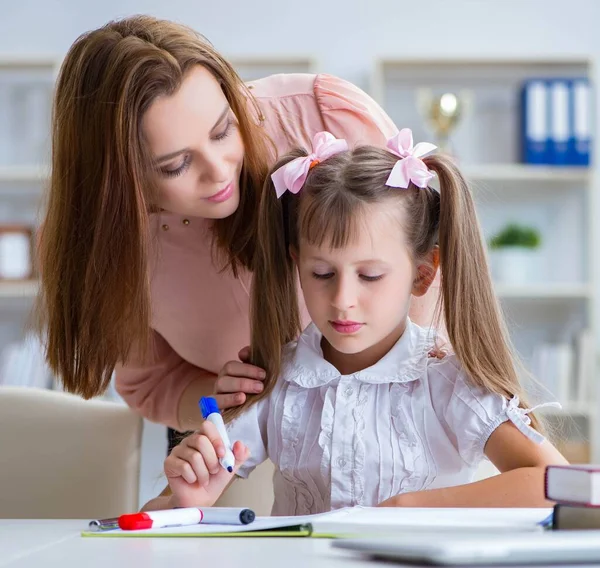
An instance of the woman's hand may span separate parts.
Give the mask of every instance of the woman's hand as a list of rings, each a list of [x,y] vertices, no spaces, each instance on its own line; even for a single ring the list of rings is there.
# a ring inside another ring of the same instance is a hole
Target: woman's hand
[[[246,394],[257,394],[263,391],[264,387],[263,382],[266,376],[265,371],[258,367],[247,363],[250,355],[250,348],[246,347],[239,352],[240,361],[231,361],[225,364],[218,376],[215,385],[215,395],[219,408],[223,409],[238,406],[246,402]]]
[[[202,423],[202,417],[198,408],[198,401],[203,397],[207,396],[214,397],[221,410],[242,405],[246,400],[247,394],[256,394],[262,392],[263,384],[266,374],[262,369],[248,363],[250,355],[250,348],[246,347],[239,352],[240,361],[231,361],[224,366],[218,375],[204,371],[203,370],[197,380],[192,381],[185,390],[179,402],[178,415],[179,424],[177,429],[181,431],[188,431],[197,430]]]
[[[249,449],[239,441],[233,445],[233,452],[235,459],[234,473],[230,473],[221,466],[218,459],[225,456],[225,448],[217,429],[211,422],[204,422],[199,431],[187,437],[177,446],[173,450],[164,463],[164,469],[172,494],[168,504],[172,507],[208,507],[213,505],[231,482],[237,470],[249,458]]]

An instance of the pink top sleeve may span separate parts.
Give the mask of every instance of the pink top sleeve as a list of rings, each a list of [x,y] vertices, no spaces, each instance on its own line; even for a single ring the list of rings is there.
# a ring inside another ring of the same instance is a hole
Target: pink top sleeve
[[[339,138],[344,138],[349,141],[351,145],[362,144],[367,144],[384,146],[387,140],[397,133],[398,129],[382,108],[369,96],[363,91],[351,83],[333,76],[321,74],[316,77],[314,88],[316,99],[322,116],[325,129]]]
[[[116,370],[115,388],[128,405],[138,411],[141,415],[154,422],[161,423],[179,431],[178,408],[180,399],[184,391],[193,380],[215,375],[188,362],[177,354],[159,333],[153,330],[152,349],[144,361],[133,353],[128,365],[119,365]]]

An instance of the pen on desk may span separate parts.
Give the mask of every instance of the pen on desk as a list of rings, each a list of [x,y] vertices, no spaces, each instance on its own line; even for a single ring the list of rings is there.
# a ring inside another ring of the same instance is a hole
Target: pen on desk
[[[152,511],[121,515],[118,520],[118,526],[123,530],[137,530],[155,528],[162,528],[193,525],[198,524],[249,524],[255,520],[255,513],[249,509],[235,508],[178,508],[169,510]]]
[[[90,531],[102,531],[113,530],[119,528],[118,518],[110,518],[106,519],[101,519],[93,520],[89,522],[88,527]]]
[[[538,525],[545,529],[550,529],[554,528],[554,514],[550,513],[546,518],[538,523]]]
[[[227,431],[215,399],[211,397],[202,397],[199,403],[203,418],[208,421],[214,424],[217,429],[225,447],[225,456],[219,460],[222,467],[231,473],[235,466],[235,459],[232,450]]]
[[[204,524],[237,524],[244,525],[252,523],[255,519],[255,513],[251,509],[245,508],[211,507],[213,508],[203,508],[202,511],[204,515],[202,522]]]

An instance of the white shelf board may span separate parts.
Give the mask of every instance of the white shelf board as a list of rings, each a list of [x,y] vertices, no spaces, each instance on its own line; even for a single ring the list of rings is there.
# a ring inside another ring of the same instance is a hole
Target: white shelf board
[[[62,60],[62,57],[43,54],[20,54],[16,55],[3,53],[0,53],[0,69],[10,69],[25,70],[33,68],[41,68],[54,69],[58,67]]]
[[[536,412],[546,416],[582,416],[587,417],[592,416],[597,412],[594,404],[583,402],[568,402],[563,404],[561,409],[550,407],[538,409]]]
[[[0,299],[35,298],[38,293],[39,285],[37,281],[32,280],[30,281],[0,281]]]
[[[385,57],[380,58],[375,62],[379,65],[385,67],[408,66],[431,66],[444,65],[477,66],[536,66],[540,65],[547,66],[565,66],[592,65],[593,61],[589,56],[585,55],[548,56],[542,55],[538,57],[534,56],[521,57],[503,56],[502,55],[485,57],[451,57],[441,54],[422,57],[409,57],[405,58]]]
[[[508,285],[497,283],[495,287],[496,294],[503,299],[511,298],[522,299],[585,299],[592,298],[593,294],[593,290],[591,286],[586,284],[542,284],[520,285]]]
[[[12,182],[33,181],[31,182],[45,181],[48,177],[49,173],[47,168],[42,166],[0,166],[0,182]]]
[[[306,65],[307,66],[313,66],[316,60],[313,57],[300,55],[278,56],[259,55],[257,56],[238,56],[232,55],[227,60],[233,65],[270,66],[283,66],[287,65],[296,66]]]
[[[487,165],[467,165],[460,167],[467,179],[474,181],[530,181],[572,183],[588,183],[593,175],[593,170],[587,167],[569,167],[538,165],[517,164],[491,164]]]

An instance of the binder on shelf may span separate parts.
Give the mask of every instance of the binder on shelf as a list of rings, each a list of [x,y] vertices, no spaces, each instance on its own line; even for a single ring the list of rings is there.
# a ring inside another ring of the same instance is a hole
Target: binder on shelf
[[[541,164],[557,166],[588,166],[590,162],[592,139],[592,99],[590,82],[586,77],[568,78],[553,77],[555,78],[533,78],[524,82],[521,99],[522,145],[522,162],[528,164]]]
[[[591,122],[592,118],[591,107],[591,87],[588,79],[582,78],[570,81],[570,92],[572,124],[572,135],[570,139],[569,150],[569,160],[571,164],[582,166],[588,166],[590,163],[591,141]]]
[[[575,400],[579,403],[588,403],[593,394],[592,390],[594,375],[595,343],[594,337],[590,329],[585,328],[578,333],[575,339],[576,361],[575,391],[574,396]]]
[[[569,141],[572,137],[571,117],[570,108],[570,82],[562,79],[555,79],[548,82],[549,96],[549,130],[548,159],[549,163],[557,166],[570,165],[569,146]]]
[[[522,93],[522,159],[525,164],[548,164],[548,141],[549,137],[548,120],[548,90],[545,81],[536,79],[525,82]]]
[[[574,400],[572,382],[574,362],[574,353],[570,343],[546,343],[544,342],[536,346],[533,353],[531,368],[532,372],[535,377],[555,398],[560,404],[567,405]]]

